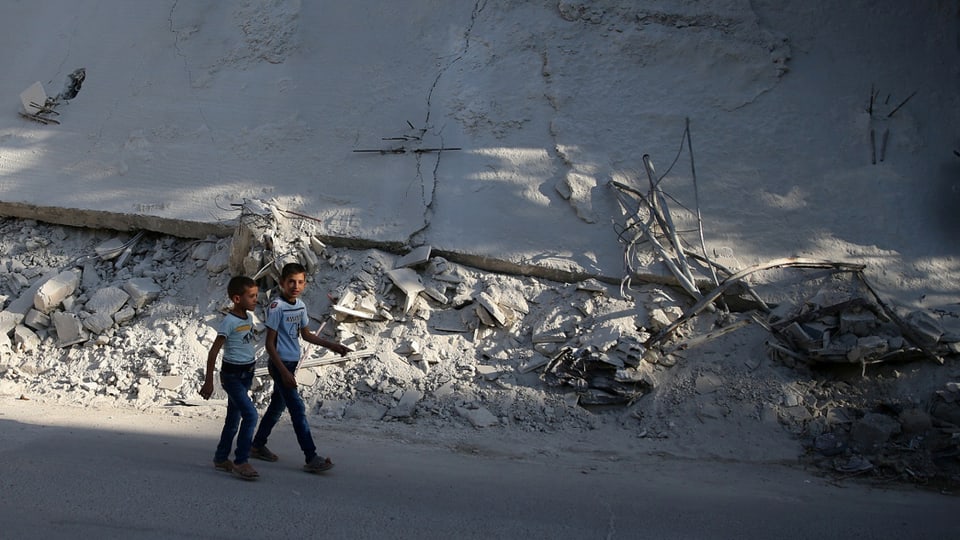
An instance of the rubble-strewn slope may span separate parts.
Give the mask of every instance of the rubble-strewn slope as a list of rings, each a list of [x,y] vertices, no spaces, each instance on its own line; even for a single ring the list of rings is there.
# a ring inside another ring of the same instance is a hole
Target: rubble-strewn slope
[[[328,248],[317,239],[310,220],[285,218],[258,203],[233,238],[192,241],[157,235],[128,235],[9,219],[0,222],[0,287],[4,294],[0,326],[0,395],[94,407],[128,407],[179,414],[223,414],[215,402],[203,402],[198,395],[206,355],[226,301],[225,288],[232,264],[259,278],[266,305],[277,261],[300,260],[313,272],[304,298],[322,332],[356,351],[344,359],[312,346],[296,376],[317,422],[377,424],[397,421],[415,424],[423,437],[442,442],[447,434],[466,429],[545,431],[591,439],[600,447],[721,459],[787,462],[807,460],[834,474],[903,480],[951,488],[957,486],[960,407],[957,364],[949,355],[943,366],[928,359],[812,365],[783,361],[766,346],[772,335],[761,324],[746,324],[726,333],[709,334],[751,318],[745,314],[704,314],[683,325],[667,346],[649,350],[643,346],[653,332],[679,317],[689,303],[681,292],[659,285],[636,285],[630,290],[596,282],[560,283],[537,278],[484,272],[431,255],[427,245],[403,254]],[[254,393],[257,404],[265,405],[271,382],[261,375]],[[956,315],[931,311],[941,321]]]

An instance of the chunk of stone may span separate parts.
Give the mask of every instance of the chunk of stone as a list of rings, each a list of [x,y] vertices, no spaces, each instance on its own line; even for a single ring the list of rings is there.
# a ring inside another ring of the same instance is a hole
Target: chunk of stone
[[[404,308],[404,313],[409,313],[415,302],[419,294],[424,288],[418,274],[413,270],[409,268],[397,268],[386,272],[386,273],[393,283],[404,292],[406,296],[406,300]]]
[[[14,331],[14,343],[17,348],[25,352],[33,352],[40,346],[40,338],[29,328],[23,325],[17,325]]]
[[[8,311],[0,312],[0,334],[7,335],[19,324],[25,319],[25,315]]]
[[[159,286],[150,278],[134,278],[129,280],[124,284],[123,288],[130,296],[130,302],[135,309],[140,309],[149,302],[159,297],[161,290]]]
[[[859,337],[864,337],[870,335],[875,329],[877,322],[876,316],[871,311],[856,311],[848,310],[840,314],[840,332],[853,334]]]
[[[546,365],[550,361],[549,357],[536,351],[531,357],[520,362],[517,368],[518,373],[527,373],[542,367]]]
[[[476,299],[480,306],[489,313],[489,314],[495,321],[497,326],[504,327],[507,319],[506,315],[493,298],[485,292],[480,292]]]
[[[36,292],[34,296],[34,307],[38,310],[44,313],[48,313],[61,304],[63,300],[73,294],[80,282],[80,276],[78,272],[71,270],[67,270],[56,275],[43,283]]]
[[[415,248],[410,252],[398,259],[395,264],[395,268],[404,268],[416,266],[426,263],[429,260],[431,252],[431,246],[426,245]]]
[[[938,318],[925,310],[917,310],[909,314],[906,319],[910,324],[914,334],[914,338],[920,341],[920,345],[932,346],[937,344],[943,334],[943,328]]]
[[[221,248],[214,251],[207,261],[206,266],[207,271],[213,274],[217,274],[223,272],[228,268],[230,259],[230,249],[226,248]]]
[[[49,327],[51,321],[49,316],[35,309],[31,309],[22,320],[23,324],[34,330],[38,330]]]
[[[457,407],[456,409],[457,413],[469,421],[474,427],[478,428],[489,427],[498,424],[498,420],[496,416],[492,414],[489,410],[483,407],[472,408],[464,407]]]
[[[390,409],[388,415],[397,418],[406,418],[411,417],[414,413],[418,402],[423,398],[423,394],[419,391],[415,389],[406,389],[402,394],[397,405]]]
[[[351,419],[364,420],[368,419],[375,420],[381,420],[387,412],[387,407],[384,406],[371,400],[361,399],[354,403],[346,405],[344,411],[344,418]]]
[[[847,359],[853,362],[878,358],[880,356],[884,354],[888,351],[888,341],[884,337],[878,336],[867,336],[858,338],[856,346],[849,350],[847,354]]]
[[[116,324],[120,325],[133,319],[136,314],[135,310],[131,307],[128,306],[121,309],[114,314],[113,318]]]
[[[91,312],[105,314],[108,316],[112,316],[123,307],[130,297],[128,293],[118,287],[110,286],[97,290],[85,305],[85,309]]]
[[[114,320],[110,314],[104,313],[95,313],[82,321],[82,326],[94,334],[101,334],[113,327]]]
[[[163,390],[175,390],[179,388],[183,382],[183,375],[168,375],[160,377],[158,387]]]
[[[82,327],[81,322],[77,316],[71,313],[61,312],[54,312],[51,317],[57,333],[58,339],[58,345],[62,347],[77,343],[86,339]]]

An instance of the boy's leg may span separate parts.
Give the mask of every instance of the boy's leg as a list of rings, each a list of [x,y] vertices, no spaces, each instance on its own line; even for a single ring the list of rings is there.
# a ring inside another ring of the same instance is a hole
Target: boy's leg
[[[242,375],[241,382],[244,388],[244,392],[237,401],[240,416],[242,420],[237,438],[235,458],[234,462],[237,466],[246,463],[249,459],[253,436],[257,425],[258,415],[256,408],[249,395],[249,391],[252,385],[253,375],[252,370]]]
[[[268,369],[270,375],[273,382],[273,389],[270,402],[267,409],[261,417],[260,424],[253,438],[252,446],[256,448],[264,447],[274,427],[281,417],[285,407],[284,397],[282,392],[283,384],[274,368],[271,364]]]
[[[228,398],[226,417],[214,458],[214,463],[221,463],[226,461],[229,457],[234,438],[236,436],[241,417],[241,410],[235,397],[238,389],[242,389],[238,378],[229,373],[225,374],[221,372],[220,376],[221,384]]]
[[[293,427],[297,437],[298,442],[305,456],[305,462],[310,462],[316,455],[316,447],[312,437],[306,415],[305,405],[299,393],[297,388],[286,388],[280,385],[283,396],[283,399],[290,414]],[[293,364],[287,368],[294,369],[296,364]]]

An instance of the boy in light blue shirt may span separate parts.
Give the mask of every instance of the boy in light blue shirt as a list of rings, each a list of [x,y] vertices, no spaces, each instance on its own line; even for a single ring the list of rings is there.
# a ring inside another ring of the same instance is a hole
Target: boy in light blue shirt
[[[274,384],[270,402],[253,439],[251,456],[266,461],[278,461],[278,456],[267,449],[266,444],[272,430],[281,417],[284,409],[289,410],[297,440],[305,457],[304,471],[314,473],[322,472],[334,467],[330,458],[318,456],[306,417],[305,405],[298,391],[294,373],[301,358],[300,339],[329,349],[342,356],[351,350],[341,344],[326,340],[308,330],[309,319],[306,306],[300,298],[306,284],[306,269],[298,263],[289,263],[282,268],[280,281],[281,297],[268,306],[266,319],[267,337],[265,346],[270,360],[268,370]]]
[[[214,456],[214,465],[217,470],[231,472],[246,480],[254,480],[260,476],[248,461],[254,432],[258,418],[258,413],[249,395],[254,373],[255,360],[254,345],[255,337],[252,310],[256,307],[259,289],[251,278],[237,275],[228,282],[227,292],[233,304],[231,309],[225,316],[218,330],[217,336],[208,354],[204,382],[199,393],[205,399],[209,399],[213,392],[213,374],[217,358],[222,348],[224,353],[220,373],[221,384],[228,397],[227,411],[220,440]],[[232,444],[237,435],[235,458],[231,463],[229,456]]]

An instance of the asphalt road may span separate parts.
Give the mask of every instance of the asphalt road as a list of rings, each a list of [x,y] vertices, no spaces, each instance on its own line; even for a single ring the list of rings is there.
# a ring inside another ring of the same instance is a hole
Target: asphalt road
[[[304,473],[290,425],[280,424],[270,447],[282,457],[278,463],[253,462],[263,477],[251,483],[214,470],[210,461],[218,425],[210,420],[182,419],[175,426],[147,417],[136,421],[91,410],[89,415],[104,417],[96,422],[38,416],[7,398],[0,402],[0,538],[58,538],[519,538],[528,539],[709,538],[847,538],[960,538],[957,497],[913,490],[881,490],[853,484],[837,485],[793,468],[755,464],[702,462],[650,456],[611,460],[599,455],[523,457],[480,452],[341,432],[326,435],[327,447],[335,449],[336,468],[323,476]]]

